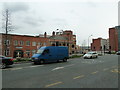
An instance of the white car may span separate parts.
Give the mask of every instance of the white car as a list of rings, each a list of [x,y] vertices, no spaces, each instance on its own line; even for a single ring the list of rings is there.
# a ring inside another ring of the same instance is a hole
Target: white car
[[[91,58],[89,59],[96,58],[98,57],[98,54],[95,52],[90,52],[86,53],[83,57],[84,59],[87,58]]]

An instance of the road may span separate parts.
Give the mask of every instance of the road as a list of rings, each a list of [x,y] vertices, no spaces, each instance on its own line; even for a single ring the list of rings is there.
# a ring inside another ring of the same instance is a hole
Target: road
[[[96,59],[83,59],[82,57],[80,58],[69,59],[68,62],[53,63],[40,65],[33,65],[30,63],[18,64],[14,64],[12,67],[5,69],[2,70],[3,80],[3,88],[118,88],[118,73],[120,73],[118,69],[119,68],[118,63],[118,56],[116,55],[103,55],[105,56],[100,56]]]

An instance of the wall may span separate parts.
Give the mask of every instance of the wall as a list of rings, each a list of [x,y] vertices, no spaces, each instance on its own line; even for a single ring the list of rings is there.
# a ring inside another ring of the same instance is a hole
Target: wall
[[[111,51],[118,51],[118,34],[116,29],[114,28],[109,28],[109,44],[111,47]]]

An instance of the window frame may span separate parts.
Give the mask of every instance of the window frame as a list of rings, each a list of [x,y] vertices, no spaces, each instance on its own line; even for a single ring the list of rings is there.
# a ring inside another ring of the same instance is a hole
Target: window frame
[[[30,43],[30,41],[26,41],[26,46],[30,46],[31,41]]]

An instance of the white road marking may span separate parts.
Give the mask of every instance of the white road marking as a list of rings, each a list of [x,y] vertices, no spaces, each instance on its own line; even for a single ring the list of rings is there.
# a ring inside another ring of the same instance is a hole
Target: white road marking
[[[109,70],[109,68],[105,68],[105,69],[102,70],[104,71]]]
[[[52,70],[52,71],[60,69],[63,69],[65,67],[57,67],[53,69]]]
[[[65,68],[65,67],[69,67],[74,65],[76,64],[69,64],[71,65],[67,65],[62,67],[57,67],[51,70],[53,71]]]
[[[29,66],[30,68],[35,67],[45,66],[43,65],[39,65],[37,66]]]
[[[15,68],[3,69],[4,70],[18,70],[22,69],[31,68],[43,66],[45,65],[36,65],[38,66],[33,66],[21,67]]]
[[[16,68],[8,69],[9,70],[18,70],[23,69],[21,66],[20,68]]]

